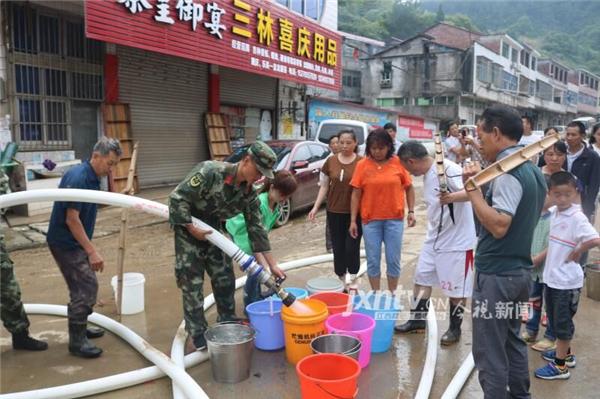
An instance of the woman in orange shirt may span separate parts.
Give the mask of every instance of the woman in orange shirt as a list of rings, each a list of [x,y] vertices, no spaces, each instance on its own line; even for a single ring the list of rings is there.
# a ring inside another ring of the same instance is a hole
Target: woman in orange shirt
[[[357,219],[360,211],[360,215],[367,258],[367,273],[372,290],[380,290],[380,280],[381,244],[385,245],[388,287],[391,292],[396,290],[400,273],[400,262],[404,224],[404,209],[405,199],[408,209],[407,222],[409,227],[413,227],[416,222],[414,214],[415,193],[410,175],[400,162],[398,157],[394,153],[394,144],[388,133],[383,129],[376,129],[367,136],[366,147],[367,157],[358,162],[350,184],[353,188],[351,200],[351,220],[349,230],[351,237],[358,237]]]

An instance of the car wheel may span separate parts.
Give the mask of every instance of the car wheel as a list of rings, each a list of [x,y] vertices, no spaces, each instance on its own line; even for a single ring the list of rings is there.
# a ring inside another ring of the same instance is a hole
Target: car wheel
[[[280,215],[275,224],[278,227],[285,225],[289,220],[291,213],[292,208],[291,204],[291,200],[289,198],[279,204]]]

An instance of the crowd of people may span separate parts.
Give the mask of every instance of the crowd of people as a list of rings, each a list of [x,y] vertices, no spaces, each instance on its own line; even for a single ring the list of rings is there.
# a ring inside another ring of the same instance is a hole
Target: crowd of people
[[[433,287],[438,285],[449,300],[449,327],[440,340],[443,345],[458,343],[468,298],[472,298],[473,354],[486,398],[515,397],[530,398],[527,341],[550,363],[534,372],[542,379],[566,379],[576,361],[570,345],[574,331],[573,321],[584,277],[582,269],[588,250],[600,244],[600,239],[592,224],[597,205],[600,180],[600,125],[595,125],[589,141],[584,126],[576,121],[567,125],[565,137],[548,148],[536,159],[523,163],[484,186],[465,186],[465,182],[489,164],[510,156],[537,139],[531,133],[532,121],[509,107],[497,104],[483,111],[476,133],[459,129],[459,123],[449,124],[443,163],[433,158],[422,143],[415,141],[399,142],[393,123],[371,131],[366,140],[366,154],[359,156],[357,138],[352,130],[343,130],[329,141],[332,152],[321,169],[320,189],[307,219],[314,221],[321,206],[326,200],[327,244],[334,254],[334,272],[349,290],[356,289],[362,239],[366,251],[368,280],[372,290],[381,290],[381,253],[385,253],[387,289],[395,293],[401,272],[401,257],[404,228],[416,226],[414,177],[423,176],[423,202],[427,208],[427,232],[415,271],[410,320],[395,327],[398,333],[424,332]],[[271,252],[268,235],[279,215],[279,204],[294,193],[298,184],[290,171],[272,172],[278,157],[264,142],[251,144],[242,160],[235,164],[207,161],[198,164],[169,195],[169,220],[175,236],[175,278],[182,295],[185,327],[196,349],[206,349],[203,284],[205,271],[210,278],[220,322],[241,320],[235,313],[235,280],[231,260],[206,239],[213,232],[193,226],[192,217],[197,217],[215,229],[226,229],[239,247],[280,278],[286,278]],[[97,205],[58,201],[53,208],[47,239],[49,248],[69,288],[70,300],[68,309],[69,351],[76,356],[95,358],[103,352],[88,339],[102,336],[103,330],[87,326],[87,318],[96,302],[98,284],[94,273],[103,270],[104,261],[92,241]],[[12,334],[15,349],[44,350],[47,345],[30,337],[11,263],[2,241],[2,320]],[[91,159],[69,170],[63,177],[59,187],[99,190],[99,178],[106,176],[119,161],[121,150],[117,140],[103,138],[95,145]],[[265,297],[256,279],[248,278],[244,298],[245,305]],[[260,178],[267,178],[261,192],[256,193],[253,184]],[[537,340],[541,325],[547,325],[543,338]],[[521,331],[524,309],[528,309],[525,328]],[[547,128],[545,134],[559,133],[555,128]]]

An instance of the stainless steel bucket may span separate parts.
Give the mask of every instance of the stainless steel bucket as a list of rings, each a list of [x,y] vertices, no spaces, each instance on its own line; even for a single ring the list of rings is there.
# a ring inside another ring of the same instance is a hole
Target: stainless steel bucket
[[[251,326],[238,323],[221,323],[212,326],[207,329],[205,333],[206,341],[211,363],[213,377],[215,381],[223,383],[238,383],[250,377],[251,359],[254,346],[255,331]]]
[[[311,348],[314,354],[327,353],[332,353],[343,354],[353,358],[353,359],[358,360],[359,355],[362,344],[359,339],[348,335],[338,334],[325,334],[327,335],[322,335],[316,338],[311,341]]]

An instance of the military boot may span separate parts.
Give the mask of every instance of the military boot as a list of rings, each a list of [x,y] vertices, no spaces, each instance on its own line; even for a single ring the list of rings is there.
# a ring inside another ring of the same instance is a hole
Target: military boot
[[[48,349],[48,344],[46,342],[34,339],[29,334],[29,332],[26,328],[25,330],[12,334],[12,343],[13,349],[18,350],[41,351]]]
[[[89,341],[86,335],[86,323],[75,323],[69,322],[69,352],[74,355],[85,358],[94,358],[98,357],[103,353],[102,349],[97,347]]]
[[[425,299],[420,299],[418,302],[416,307],[410,311],[411,315],[410,319],[403,324],[394,327],[395,332],[400,333],[423,333],[426,328],[426,322],[427,314],[429,307],[429,298]]]
[[[97,327],[87,327],[86,331],[86,335],[88,339],[93,339],[103,337],[105,332],[104,329]]]
[[[446,346],[454,344],[459,341],[461,334],[461,326],[463,318],[464,307],[461,305],[454,305],[450,304],[450,322],[448,330],[445,332],[440,341],[441,345],[445,345]]]

